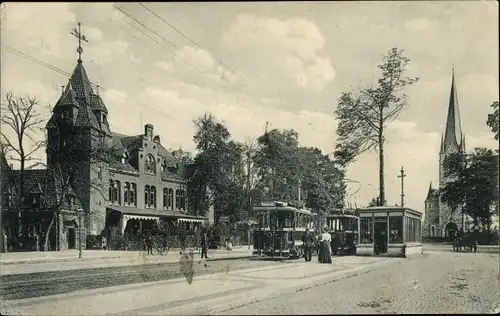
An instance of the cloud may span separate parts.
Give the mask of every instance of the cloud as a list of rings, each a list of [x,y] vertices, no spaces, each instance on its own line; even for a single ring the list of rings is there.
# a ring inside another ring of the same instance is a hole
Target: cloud
[[[5,6],[6,20],[2,26],[7,32],[2,29],[2,34],[3,40],[13,41],[31,47],[36,48],[40,53],[54,56],[58,56],[65,51],[65,45],[70,37],[68,34],[70,25],[74,25],[76,20],[75,14],[69,11],[69,3],[9,3]],[[47,23],[47,19],[50,15],[50,23]]]
[[[257,105],[241,99],[233,95],[217,93],[212,90],[177,81],[160,88],[151,86],[143,90],[137,98],[142,104],[133,104],[133,100],[123,100],[124,92],[108,91],[103,98],[110,111],[110,119],[114,129],[122,133],[135,134],[139,131],[138,117],[143,116],[142,124],[150,123],[155,126],[155,132],[161,136],[162,141],[166,147],[177,148],[181,145],[184,150],[194,150],[193,136],[195,132],[192,120],[197,117],[209,112],[225,123],[234,138],[241,141],[248,137],[259,137],[264,131],[265,124],[268,120],[271,128],[294,128],[299,134],[300,143],[304,146],[313,146],[322,148],[325,153],[333,152],[335,142],[334,136],[336,125],[332,116],[323,113],[304,110],[296,113]],[[147,108],[142,107],[147,104]]]
[[[176,52],[173,62],[160,61],[154,64],[155,66],[163,70],[167,71],[174,76],[186,79],[191,78],[199,78],[201,73],[203,78],[209,78],[212,83],[223,83],[227,86],[238,86],[242,83],[237,74],[232,71],[227,67],[219,62],[207,51],[198,47],[186,45]]]
[[[253,56],[246,60],[247,68],[256,71],[260,71],[260,76],[269,75],[273,77],[283,75],[294,82],[299,87],[316,91],[321,91],[330,81],[334,79],[335,73],[329,58],[318,55],[325,44],[325,39],[316,25],[309,21],[298,18],[286,20],[281,20],[274,18],[261,18],[251,15],[244,14],[237,17],[223,37],[223,41],[232,54],[238,55]]]
[[[4,43],[15,47],[24,47],[28,53],[35,53],[59,60],[63,60],[75,55],[68,54],[68,50],[73,46],[76,51],[77,39],[69,34],[71,30],[77,26],[77,21],[84,16],[93,18],[83,20],[88,21],[101,21],[106,15],[108,20],[113,12],[109,4],[39,3],[8,3],[5,8],[6,21],[2,26],[2,39]],[[83,43],[84,55],[98,64],[105,64],[117,58],[126,58],[138,63],[139,59],[129,51],[129,43],[121,40],[106,41],[102,30],[89,24],[81,25],[82,34],[88,39],[89,43]],[[50,15],[50,23],[46,20]]]

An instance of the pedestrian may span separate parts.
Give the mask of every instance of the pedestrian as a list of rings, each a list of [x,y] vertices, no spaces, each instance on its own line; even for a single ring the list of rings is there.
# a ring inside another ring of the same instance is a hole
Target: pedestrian
[[[101,246],[102,250],[106,250],[107,248],[107,240],[105,236],[102,236],[101,239]]]
[[[204,258],[208,259],[207,255],[208,247],[208,237],[206,232],[203,232],[203,233],[201,237],[201,256],[202,260]]]
[[[331,235],[328,231],[330,227],[326,226],[324,227],[324,231],[320,236],[320,241],[318,258],[318,262],[321,263],[331,264],[332,263],[331,250]]]
[[[306,230],[305,234],[303,234],[302,238],[304,253],[304,257],[306,262],[310,262],[312,258],[312,253],[315,242],[315,238],[312,233],[311,233],[309,228],[306,228]]]
[[[153,255],[152,247],[153,249],[152,240],[152,236],[150,231],[149,230],[146,239],[147,254],[149,255],[149,254]]]

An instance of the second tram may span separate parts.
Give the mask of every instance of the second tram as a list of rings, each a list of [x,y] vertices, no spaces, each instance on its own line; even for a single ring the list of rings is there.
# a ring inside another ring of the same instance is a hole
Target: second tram
[[[306,209],[300,209],[288,204],[284,202],[274,202],[270,203],[264,203],[259,206],[253,208],[253,211],[257,213],[259,225],[254,234],[254,247],[253,254],[255,255],[280,259],[287,259],[300,258],[303,254],[301,238],[307,228],[314,232],[314,218],[315,214]]]
[[[356,255],[356,248],[358,232],[358,225],[359,217],[355,215],[338,212],[339,213],[328,215],[326,217],[327,225],[330,229],[332,236],[332,255]]]

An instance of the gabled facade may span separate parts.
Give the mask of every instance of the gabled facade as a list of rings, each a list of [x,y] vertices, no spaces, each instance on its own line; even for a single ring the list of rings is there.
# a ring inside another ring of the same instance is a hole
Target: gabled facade
[[[25,198],[30,198],[35,195],[41,198],[37,207],[32,208],[32,215],[50,218],[56,213],[57,220],[51,232],[53,241],[51,250],[72,248],[76,248],[79,234],[75,237],[76,232],[86,230],[81,235],[97,240],[103,237],[123,236],[128,233],[136,235],[153,228],[153,223],[165,222],[172,227],[171,233],[175,232],[174,228],[183,225],[188,229],[193,229],[206,221],[205,217],[188,214],[187,183],[179,151],[171,152],[163,146],[158,135],[154,135],[154,127],[150,124],[145,125],[143,134],[134,136],[122,135],[111,130],[108,119],[110,114],[104,101],[92,86],[80,57],[76,67],[53,108],[51,117],[46,124],[47,136],[47,170],[34,170],[25,172],[25,177],[29,183],[24,193]],[[19,172],[11,170],[3,156],[0,161],[2,172],[2,203],[5,203],[4,192],[16,192],[15,177]],[[71,185],[65,187],[75,201],[56,208],[53,200],[58,198],[58,192],[63,186],[63,182]],[[30,227],[25,229],[36,231],[38,239],[45,230],[45,222],[37,227]],[[4,233],[8,231],[9,239],[14,239],[16,234],[11,232],[13,225],[3,223]],[[78,210],[82,210],[83,221],[81,227],[76,216]],[[83,240],[84,248],[87,240]],[[25,250],[35,250],[30,247]]]
[[[458,96],[454,73],[453,71],[446,123],[445,132],[441,139],[439,155],[439,187],[434,189],[431,182],[425,202],[425,217],[423,229],[423,236],[428,237],[444,237],[453,235],[458,230],[462,229],[462,222],[461,211],[459,208],[454,212],[445,204],[441,200],[441,195],[439,188],[443,188],[446,183],[451,180],[445,173],[444,164],[445,160],[449,155],[460,152],[465,152],[465,136],[462,131],[458,101]]]
[[[154,127],[150,124],[145,125],[143,134],[131,136],[119,134],[111,131],[108,119],[109,112],[102,98],[93,90],[82,62],[79,59],[71,78],[53,109],[53,114],[47,125],[48,144],[47,153],[48,165],[52,167],[60,166],[65,170],[74,170],[70,173],[74,178],[76,195],[81,199],[86,216],[85,225],[88,235],[99,236],[122,235],[129,231],[136,233],[145,229],[151,229],[153,222],[163,220],[200,223],[205,221],[204,217],[189,215],[187,211],[187,192],[183,166],[179,157],[165,148],[160,141],[160,136],[154,134]]]

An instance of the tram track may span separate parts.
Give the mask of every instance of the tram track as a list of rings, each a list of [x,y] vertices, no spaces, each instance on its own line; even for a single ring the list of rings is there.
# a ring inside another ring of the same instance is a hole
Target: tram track
[[[134,266],[97,268],[63,271],[56,271],[26,274],[6,275],[0,277],[0,293],[3,300],[14,300],[27,298],[47,296],[84,290],[95,289],[123,285],[160,281],[184,277],[180,269],[179,263],[164,263],[162,264],[154,264]],[[272,263],[255,260],[251,260],[233,259],[235,260],[215,261],[209,262],[199,261],[195,261],[193,267],[194,277],[210,274],[218,273],[229,270],[237,270],[260,266],[272,265]]]

